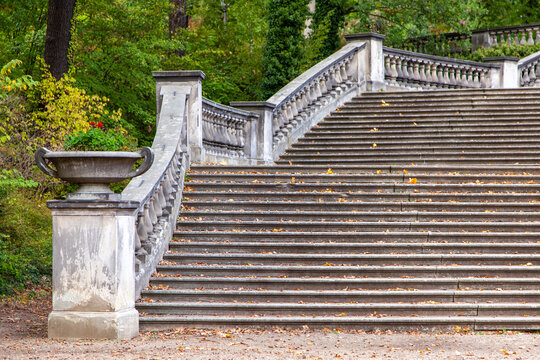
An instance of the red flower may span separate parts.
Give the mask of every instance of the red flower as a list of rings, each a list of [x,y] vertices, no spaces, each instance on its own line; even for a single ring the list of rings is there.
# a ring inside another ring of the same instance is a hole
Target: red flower
[[[95,122],[93,121],[89,123],[91,127],[92,126],[95,126]]]
[[[99,128],[102,128],[104,126],[103,123],[99,122],[98,122],[96,126]]]

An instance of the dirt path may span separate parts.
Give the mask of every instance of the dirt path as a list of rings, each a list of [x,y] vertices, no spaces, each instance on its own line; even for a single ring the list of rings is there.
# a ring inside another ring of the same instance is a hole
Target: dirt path
[[[46,339],[46,322],[50,307],[50,293],[45,288],[36,298],[20,296],[13,300],[0,302],[0,359],[188,359],[192,360],[293,359],[392,359],[407,360],[430,359],[479,359],[494,360],[503,359],[540,360],[540,337],[538,333],[419,334],[387,333],[369,334],[358,332],[327,330],[292,330],[274,329],[265,331],[250,329],[208,330],[192,330],[181,328],[173,331],[141,333],[138,338],[128,341],[59,341]]]

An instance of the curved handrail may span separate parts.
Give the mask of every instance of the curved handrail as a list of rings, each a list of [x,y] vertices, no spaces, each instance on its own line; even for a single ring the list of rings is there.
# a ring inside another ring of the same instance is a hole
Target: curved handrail
[[[136,178],[129,183],[122,193],[122,199],[126,201],[132,201],[138,204],[137,216],[135,250],[136,262],[136,291],[137,297],[147,284],[151,275],[155,270],[157,263],[166,249],[176,225],[181,198],[181,192],[185,162],[181,148],[187,103],[187,98],[190,93],[190,87],[165,86],[160,90],[163,97],[162,107],[154,141],[152,145],[155,155],[154,163],[146,173]]]
[[[518,70],[520,79],[520,87],[540,87],[540,51],[526,57],[522,59],[518,62]]]
[[[340,62],[354,53],[364,48],[367,44],[363,43],[358,43],[354,42],[346,45],[332,55],[312,67],[297,77],[282,88],[266,101],[278,106],[284,103],[298,93],[322,74],[329,70],[333,65]]]

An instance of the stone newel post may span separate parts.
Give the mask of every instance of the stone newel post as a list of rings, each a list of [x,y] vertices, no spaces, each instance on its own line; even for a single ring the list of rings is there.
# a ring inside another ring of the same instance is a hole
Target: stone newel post
[[[386,36],[374,33],[361,33],[355,34],[344,35],[348,43],[355,42],[366,42],[366,51],[361,54],[358,63],[358,75],[365,73],[365,84],[359,84],[361,87],[366,86],[361,91],[377,91],[385,88],[385,70],[384,65],[383,42],[385,37]]]
[[[499,71],[492,76],[492,87],[499,88],[520,88],[520,80],[518,68],[518,63],[520,59],[516,57],[490,57],[483,59],[483,63],[496,64],[501,66]]]
[[[135,215],[137,204],[132,202],[119,200],[102,201],[90,200],[70,200],[66,201],[49,201],[48,206],[53,212],[53,310],[49,316],[48,327],[48,337],[55,338],[129,339],[138,335],[138,313],[135,307],[135,273],[134,269]]]
[[[188,121],[185,123],[187,134],[187,144],[183,144],[183,148],[184,152],[189,153],[191,157],[191,162],[204,162],[206,158],[205,150],[203,144],[203,139],[202,124],[203,120],[202,113],[202,82],[206,75],[201,71],[158,71],[152,72],[156,82],[157,112],[158,122],[162,103],[161,92],[162,87],[168,85],[179,85],[191,87],[188,110],[190,112],[187,117]]]

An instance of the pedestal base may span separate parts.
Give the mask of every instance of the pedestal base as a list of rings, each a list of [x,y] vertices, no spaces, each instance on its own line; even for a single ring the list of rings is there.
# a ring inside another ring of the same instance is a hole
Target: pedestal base
[[[49,316],[48,321],[48,338],[76,338],[99,339],[109,339],[124,340],[139,336],[139,315],[136,309],[131,309],[126,311],[114,312],[82,312],[60,311],[52,311]]]

